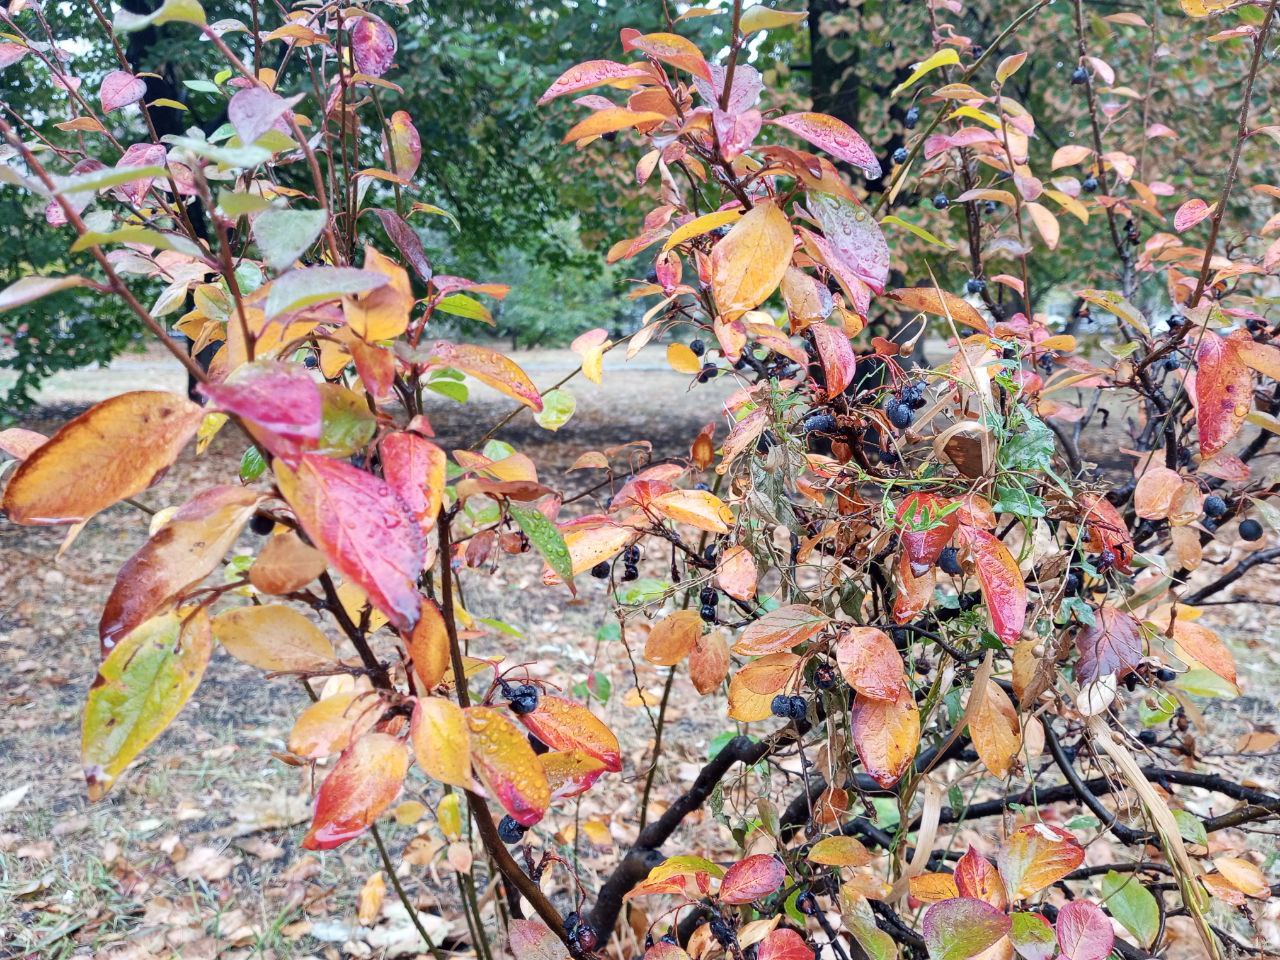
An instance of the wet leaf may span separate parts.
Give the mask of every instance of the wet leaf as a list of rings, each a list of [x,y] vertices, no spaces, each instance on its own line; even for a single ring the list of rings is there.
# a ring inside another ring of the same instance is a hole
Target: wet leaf
[[[420,691],[424,693],[431,691],[442,682],[450,667],[450,643],[443,614],[435,601],[424,597],[421,602],[420,614],[414,628],[409,633],[402,635]]]
[[[563,536],[557,527],[540,510],[523,508],[508,502],[507,509],[510,515],[548,565],[576,595],[576,590],[573,586],[572,558]]]
[[[268,604],[239,607],[219,614],[213,619],[213,636],[232,656],[245,663],[269,672],[310,671],[333,665],[336,655],[332,644],[314,623],[296,609],[280,604]]]
[[[789,220],[777,206],[771,203],[761,203],[745,214],[715,246],[710,259],[710,284],[717,309],[724,323],[734,320],[765,301],[778,287],[791,261],[794,238]]]
[[[322,401],[320,389],[310,375],[299,365],[267,360],[241,365],[225,382],[202,384],[200,390],[218,409],[247,421],[251,432],[265,447],[288,463],[295,464],[302,451],[317,446],[322,430]]]
[[[373,77],[380,77],[390,69],[395,57],[397,46],[396,34],[386,22],[375,16],[365,13],[355,23],[350,30],[350,43],[356,66],[359,72]]]
[[[112,788],[116,779],[143,750],[167,728],[198,687],[210,657],[212,641],[208,617],[200,610],[185,619],[176,611],[149,620],[119,641],[103,662],[87,696],[82,726],[81,760],[91,802],[99,800]]]
[[[601,761],[610,772],[619,772],[622,768],[620,750],[617,738],[609,728],[587,708],[576,702],[556,696],[544,694],[539,699],[538,708],[530,713],[521,715],[517,718],[537,739],[554,750],[582,752]]]
[[[477,774],[500,805],[518,822],[525,826],[533,825],[544,816],[550,801],[550,788],[545,771],[523,732],[500,711],[490,707],[474,706],[466,710],[467,725],[471,737],[472,759]]]
[[[920,577],[936,564],[944,548],[948,545],[960,521],[961,510],[953,510],[943,513],[948,502],[938,495],[926,492],[913,492],[904,499],[897,512],[900,540],[915,576]]]
[[[881,166],[874,152],[862,137],[844,122],[825,114],[812,112],[803,112],[780,116],[768,122],[783,128],[834,157],[862,170],[869,179],[878,179],[882,174]]]
[[[739,861],[727,870],[722,880],[718,896],[721,902],[731,904],[744,904],[759,900],[779,890],[786,877],[786,871],[781,861],[774,855],[752,855]]]
[[[880,226],[867,208],[853,199],[832,193],[810,192],[806,194],[806,204],[817,219],[831,251],[848,272],[866,284],[877,295],[882,293],[889,276],[890,259],[889,250]]]
[[[1026,586],[1016,561],[1001,541],[987,531],[963,525],[957,529],[957,539],[968,551],[975,566],[984,601],[991,621],[992,632],[1006,644],[1011,645],[1020,637],[1025,622],[1027,601]]]
[[[456,703],[441,697],[420,697],[415,704],[411,720],[410,737],[415,757],[423,772],[432,779],[464,789],[474,789],[474,784],[471,777],[471,745],[466,713]]]
[[[409,765],[409,751],[401,740],[384,733],[368,733],[347,748],[319,788],[312,823],[301,845],[307,850],[325,850],[332,849],[364,833],[398,797]]]
[[[383,472],[387,482],[412,514],[424,534],[433,530],[440,509],[446,481],[447,455],[436,445],[420,435],[408,432],[395,432],[384,437],[380,445]]]
[[[920,739],[920,715],[910,691],[903,687],[896,700],[876,700],[861,695],[856,698],[850,715],[852,736],[856,750],[866,772],[880,785],[887,788],[897,782],[906,771],[914,758]]]
[[[717,561],[715,580],[717,586],[730,597],[746,602],[753,600],[757,591],[758,572],[755,561],[750,551],[742,545],[734,545],[722,551]]]
[[[348,689],[322,698],[304,709],[295,722],[288,741],[289,750],[296,755],[310,759],[322,759],[344,751],[356,740],[372,729],[381,717],[383,706],[377,697],[366,689]]]
[[[621,107],[605,107],[594,112],[573,126],[562,138],[562,144],[597,137],[642,125],[659,123],[667,119],[664,114],[651,111],[634,111]]]
[[[642,35],[633,30],[623,30],[623,49],[627,52],[636,51],[708,81],[712,79],[711,71],[703,55],[691,41],[679,35],[670,33],[654,33]]]
[[[1143,654],[1140,625],[1136,618],[1121,608],[1105,605],[1094,611],[1094,624],[1085,626],[1077,635],[1076,644],[1080,655],[1075,668],[1076,679],[1082,683],[1093,682],[1106,675],[1126,673],[1138,664]]]
[[[309,538],[323,552],[331,565],[363,590],[371,601],[399,631],[411,630],[419,615],[419,597],[416,584],[426,556],[422,531],[388,483],[350,465],[309,454],[303,456],[296,472],[277,465],[277,483]]]
[[[634,66],[622,64],[607,60],[592,60],[577,64],[566,71],[552,83],[537,101],[538,107],[559,97],[623,80],[640,79],[650,76],[647,72]]]
[[[48,441],[35,449],[10,477],[1,503],[10,523],[26,525],[52,525],[84,522],[102,509],[144,490],[161,477],[197,430],[206,411],[179,395],[156,391],[141,391],[122,394],[98,404],[60,428]]]
[[[857,359],[848,336],[843,331],[825,323],[815,323],[807,328],[814,341],[823,370],[825,382],[825,396],[829,399],[842,393],[852,380],[856,369]]]
[[[204,491],[187,502],[121,567],[99,623],[99,635],[103,652],[108,651],[124,636],[171,605],[215,570],[256,508],[262,495],[238,486],[217,486]]]
[[[1205,330],[1196,352],[1195,396],[1200,449],[1203,458],[1208,459],[1226,447],[1239,431],[1252,405],[1254,375],[1244,361],[1234,341],[1223,338],[1211,330]]]

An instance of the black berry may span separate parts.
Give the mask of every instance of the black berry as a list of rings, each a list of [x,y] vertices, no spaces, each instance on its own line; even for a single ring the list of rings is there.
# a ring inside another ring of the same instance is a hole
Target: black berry
[[[1227,503],[1222,497],[1215,495],[1210,495],[1205,500],[1203,504],[1204,514],[1208,517],[1216,519],[1221,517],[1226,514],[1229,508]]]
[[[689,349],[697,356],[702,356],[705,351],[705,343],[700,339],[695,339],[689,343]]]
[[[933,197],[932,202],[935,209],[942,210],[947,208],[950,204],[949,198],[944,193],[939,193]]]
[[[617,131],[609,131],[601,135],[601,139],[607,142],[614,142],[617,138]]]
[[[986,200],[983,205],[984,212],[988,214],[988,215],[996,213],[998,208],[996,202],[991,200]]]
[[[522,840],[526,832],[526,828],[510,816],[506,814],[498,823],[497,830],[499,838],[506,844],[510,845],[518,843]]]
[[[908,152],[905,147],[898,147],[892,155],[893,162],[897,164],[902,164],[907,160]]]
[[[700,602],[704,605],[709,605],[713,606],[718,603],[719,597],[717,590],[709,586],[705,586],[700,592]]]
[[[914,422],[914,411],[906,404],[892,397],[885,407],[885,411],[891,424],[899,429],[906,429]]]
[[[1097,178],[1091,175],[1084,180],[1081,187],[1087,192],[1092,193],[1098,189],[1099,184]]]
[[[606,561],[602,561],[591,568],[591,576],[600,579],[608,579],[610,572],[610,564]]]
[[[717,366],[713,363],[705,363],[697,375],[697,382],[702,383],[707,382],[715,376],[717,372]]]
[[[1073,85],[1082,85],[1088,83],[1088,74],[1083,66],[1077,66],[1073,71],[1070,77],[1070,83]]]
[[[623,582],[635,581],[638,577],[638,570],[635,564],[629,563],[625,563],[623,573],[620,579]]]
[[[771,700],[771,713],[776,717],[787,719],[791,717],[791,699],[788,695],[782,694],[778,694]]]
[[[966,291],[971,294],[981,294],[986,288],[986,281],[980,278],[972,277],[966,281]]]
[[[632,564],[638,563],[640,559],[640,551],[639,547],[635,545],[630,545],[623,552],[623,558],[625,563]]]
[[[527,684],[522,684],[503,692],[508,697],[512,711],[518,715],[524,715],[534,712],[538,706],[539,696],[537,688]]]
[[[1263,537],[1264,533],[1262,525],[1255,519],[1250,518],[1241,522],[1239,526],[1239,534],[1242,539],[1252,542],[1259,540]]]
[[[1114,552],[1109,549],[1104,549],[1098,556],[1095,565],[1099,571],[1103,571],[1114,566],[1116,559]]]
[[[831,414],[823,413],[817,413],[809,416],[802,421],[802,427],[805,432],[818,432],[829,433],[835,431],[837,424],[835,418]]]
[[[252,532],[258,535],[263,536],[269,534],[274,529],[275,521],[270,517],[263,514],[255,514],[251,519],[249,525]]]
[[[1065,593],[1068,595],[1074,595],[1079,592],[1082,585],[1082,578],[1080,572],[1074,568],[1068,571],[1065,580]]]
[[[717,617],[716,608],[710,605],[703,605],[700,609],[700,615],[703,621],[710,623],[714,623]]]
[[[957,548],[953,547],[945,547],[942,551],[939,558],[938,565],[943,572],[953,576],[958,576],[962,574],[963,570],[959,561],[958,552]]]
[[[798,695],[794,695],[789,698],[790,704],[790,718],[797,720],[804,720],[807,714],[807,702],[804,697]]]
[[[803,914],[809,916],[815,916],[819,910],[819,906],[815,897],[811,892],[805,891],[796,898],[795,905],[798,910]]]
[[[913,129],[916,125],[919,119],[920,112],[918,107],[912,106],[907,112],[904,118],[904,126],[908,129]]]
[[[813,679],[814,685],[819,689],[824,690],[831,689],[837,683],[837,674],[835,669],[829,664],[824,663],[818,665],[814,672]]]
[[[318,365],[318,358],[313,354],[309,354],[304,357],[303,363],[305,367],[309,369],[315,369]]]
[[[1168,668],[1160,668],[1157,672],[1157,679],[1166,683],[1172,682],[1176,677],[1176,672]]]
[[[1155,731],[1151,730],[1143,730],[1138,735],[1139,741],[1145,745],[1150,746],[1155,744],[1157,740],[1157,735]]]
[[[1163,366],[1166,371],[1172,372],[1178,370],[1181,366],[1181,360],[1176,356],[1169,356],[1163,361]]]

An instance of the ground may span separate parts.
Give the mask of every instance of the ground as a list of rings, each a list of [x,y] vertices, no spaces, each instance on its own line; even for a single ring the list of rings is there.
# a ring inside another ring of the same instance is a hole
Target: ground
[[[265,682],[255,670],[217,653],[195,700],[103,803],[88,804],[77,757],[81,703],[98,664],[96,623],[116,569],[146,538],[145,517],[123,505],[100,514],[59,558],[64,530],[0,527],[0,770],[0,956],[45,957],[381,956],[419,943],[390,888],[377,923],[365,928],[356,920],[361,885],[379,865],[375,846],[362,840],[331,854],[308,854],[298,846],[309,810],[310,771],[284,761],[285,738],[307,695],[295,682]],[[614,861],[606,843],[625,844],[632,834],[651,730],[648,715],[627,688],[660,689],[664,672],[629,659],[620,643],[596,638],[607,617],[600,583],[584,577],[578,603],[541,584],[539,563],[520,557],[489,577],[472,572],[465,580],[467,610],[515,625],[522,637],[492,634],[477,641],[482,652],[561,665],[547,680],[568,685],[599,669],[613,678],[615,695],[595,710],[621,734],[626,770],[587,795],[576,814],[582,827],[573,843],[573,818],[561,819],[560,849],[580,852],[588,878]],[[654,458],[684,455],[700,427],[717,419],[725,382],[687,392],[688,378],[672,372],[654,347],[627,365],[611,354],[602,387],[575,381],[579,412],[561,432],[548,434],[523,414],[501,435],[533,456],[554,485],[571,493],[594,483],[591,472],[564,472],[580,453],[643,438],[654,443]],[[467,942],[454,870],[463,849],[443,850],[429,814],[420,820],[406,807],[399,822],[383,821],[393,859],[407,861],[403,880],[438,940]],[[1246,695],[1230,705],[1230,733],[1273,725],[1278,629],[1267,605],[1236,604],[1207,608],[1206,620],[1229,637],[1239,661]],[[24,425],[47,433],[87,404],[121,390],[149,387],[184,391],[186,381],[171,361],[156,353],[121,359],[109,370],[61,376],[41,395],[45,405]],[[714,737],[730,728],[720,701],[701,702],[681,677],[673,703],[694,705],[674,712],[655,797],[661,802],[694,776]],[[180,502],[200,484],[231,476],[243,445],[228,431],[202,457],[185,456],[142,500],[155,508]],[[441,400],[431,417],[443,447],[467,447],[512,406],[510,401],[482,390],[465,410]],[[556,382],[577,359],[564,351],[538,351],[517,356],[540,386]],[[1240,585],[1239,594],[1274,598],[1279,578],[1262,571]],[[1275,762],[1261,757],[1249,769],[1262,784],[1276,786]],[[433,806],[438,797],[416,776],[405,794]],[[661,558],[648,557],[649,571],[660,574]],[[1218,750],[1235,750],[1234,744],[1217,737]]]

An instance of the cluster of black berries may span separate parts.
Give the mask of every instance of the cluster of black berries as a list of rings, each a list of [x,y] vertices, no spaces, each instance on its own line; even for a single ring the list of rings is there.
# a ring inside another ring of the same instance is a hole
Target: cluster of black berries
[[[803,696],[779,694],[773,698],[771,705],[771,711],[774,716],[785,719],[802,720],[807,716],[807,702]]]
[[[501,687],[503,697],[508,700],[511,710],[518,715],[526,715],[533,712],[537,709],[539,700],[539,692],[537,688],[527,683],[512,686],[503,681]]]
[[[903,387],[899,395],[891,395],[885,402],[884,409],[891,424],[898,429],[907,429],[914,421],[914,411],[924,406],[926,402],[923,385],[918,382],[912,382]]]
[[[621,579],[625,582],[634,581],[638,576],[638,572],[637,565],[640,558],[640,552],[639,547],[635,545],[631,545],[625,549],[622,555],[624,566],[624,570]]]
[[[700,600],[701,604],[700,615],[703,621],[710,623],[715,623],[717,618],[716,606],[719,599],[719,593],[712,587],[708,586],[703,588],[700,593]]]

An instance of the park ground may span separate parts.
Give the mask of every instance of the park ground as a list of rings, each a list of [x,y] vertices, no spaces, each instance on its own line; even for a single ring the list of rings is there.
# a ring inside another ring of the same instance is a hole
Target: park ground
[[[127,506],[104,511],[59,558],[63,530],[0,526],[0,924],[0,957],[206,958],[225,957],[316,958],[414,956],[421,947],[392,890],[364,925],[358,920],[360,888],[379,865],[376,848],[363,840],[326,854],[310,854],[298,846],[309,811],[310,772],[280,759],[292,720],[308,701],[296,683],[264,681],[257,672],[218,652],[195,699],[104,802],[88,804],[78,761],[81,704],[98,662],[96,622],[118,566],[146,540],[146,519]],[[492,634],[477,641],[482,652],[556,665],[545,679],[568,687],[597,670],[613,679],[613,696],[595,708],[620,735],[626,757],[623,775],[602,782],[546,842],[577,853],[588,877],[602,875],[632,835],[652,728],[637,686],[653,697],[665,675],[597,633],[608,618],[601,584],[584,577],[578,602],[540,584],[540,564],[523,557],[505,561],[492,576],[472,571],[464,578],[468,611],[512,623],[521,635]],[[688,378],[670,371],[660,349],[649,348],[629,364],[610,354],[602,386],[573,381],[579,412],[562,430],[549,434],[522,414],[501,436],[534,458],[554,485],[571,493],[593,485],[594,475],[566,470],[581,452],[636,440],[652,441],[654,457],[683,455],[703,425],[720,420],[719,402],[731,387],[723,381],[689,392]],[[1274,688],[1280,673],[1280,628],[1272,606],[1247,601],[1207,608],[1204,619],[1227,638],[1239,661],[1244,695],[1228,705],[1210,705],[1201,737],[1221,770],[1242,771],[1271,789],[1280,779],[1274,752],[1240,761],[1236,734],[1271,731],[1276,722]],[[439,941],[470,953],[453,864],[463,851],[446,851],[432,820],[408,807],[382,827],[409,894]],[[42,405],[23,425],[46,433],[90,403],[130,388],[185,390],[185,380],[173,362],[157,351],[56,378],[41,394]],[[719,697],[704,703],[680,677],[655,795],[659,805],[690,782],[717,736],[730,729]],[[196,488],[233,476],[242,445],[228,430],[203,456],[186,455],[142,500],[154,508],[179,503]],[[465,409],[442,401],[431,417],[445,448],[466,447],[511,408],[511,401],[481,389]],[[555,383],[577,363],[567,350],[532,350],[515,356],[540,386]],[[1258,570],[1223,598],[1273,602],[1280,597],[1280,576]],[[412,778],[404,796],[432,806],[437,798],[422,778]],[[661,558],[646,558],[650,574],[661,575]],[[1275,843],[1265,833],[1250,842]]]

